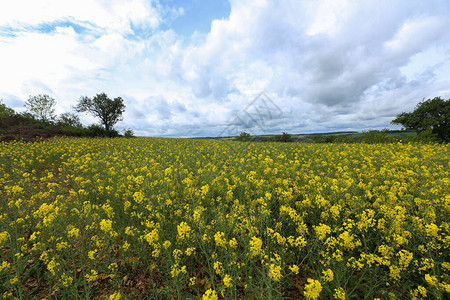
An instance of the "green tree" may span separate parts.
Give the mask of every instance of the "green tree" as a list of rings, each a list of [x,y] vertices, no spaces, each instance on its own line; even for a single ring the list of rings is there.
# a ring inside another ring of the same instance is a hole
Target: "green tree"
[[[29,96],[29,98],[25,104],[28,113],[29,113],[37,119],[41,121],[49,122],[55,120],[55,108],[56,102],[53,98],[46,94],[41,94],[34,96]]]
[[[123,136],[127,138],[130,138],[135,137],[134,132],[132,129],[124,129],[123,132]]]
[[[237,139],[235,140],[242,141],[246,141],[250,140],[250,134],[246,132],[241,132],[239,136],[235,138]]]
[[[275,140],[279,142],[292,142],[293,140],[291,135],[286,132],[284,132],[280,135],[276,135],[275,138]]]
[[[74,113],[67,112],[62,114],[61,114],[58,119],[58,125],[66,126],[81,127],[82,127],[82,125],[79,116]]]
[[[87,112],[100,119],[101,123],[104,127],[107,134],[109,134],[115,124],[123,119],[122,115],[125,110],[124,100],[120,97],[114,98],[112,101],[105,93],[101,93],[92,98],[85,97],[81,97],[77,105],[75,107],[76,112]]]
[[[435,135],[440,141],[449,142],[450,140],[450,99],[445,100],[439,97],[420,102],[419,102],[413,112],[408,113],[404,112],[398,115],[391,123],[394,124],[401,124],[404,128],[416,130],[420,132],[431,129],[431,133]]]
[[[7,105],[3,103],[3,99],[0,99],[0,119],[2,119],[11,116],[15,114],[15,111],[11,108],[7,106]]]

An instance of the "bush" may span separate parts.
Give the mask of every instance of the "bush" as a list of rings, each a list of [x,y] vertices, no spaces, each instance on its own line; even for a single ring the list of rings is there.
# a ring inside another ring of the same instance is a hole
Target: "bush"
[[[115,137],[119,137],[120,135],[120,134],[117,130],[113,129],[110,129],[109,133],[106,136],[113,138]]]
[[[363,142],[370,144],[379,143],[384,143],[388,142],[388,134],[389,130],[388,129],[384,129],[380,131],[376,130],[371,130],[364,132],[363,132],[361,137]]]
[[[0,99],[0,120],[6,118],[6,117],[10,117],[14,115],[15,113],[15,111],[11,108],[7,106],[2,102],[4,101]]]
[[[127,129],[125,130],[124,128],[123,132],[123,136],[127,138],[130,138],[135,137],[134,132],[132,129]]]
[[[275,137],[275,141],[280,142],[292,142],[293,140],[291,135],[286,132],[284,132],[280,135],[276,135]]]
[[[440,140],[437,134],[433,133],[432,127],[427,129],[422,131],[417,134],[416,140],[423,143],[436,143]]]
[[[246,141],[250,140],[250,134],[246,132],[241,132],[239,136],[237,137],[236,138],[237,141]]]
[[[335,137],[331,135],[317,135],[312,138],[313,142],[318,143],[331,143],[336,142],[336,137]]]
[[[92,124],[88,126],[86,130],[86,136],[93,137],[106,137],[107,135],[106,130],[100,125],[96,124]]]
[[[67,126],[78,127],[82,127],[81,121],[77,115],[73,113],[72,113],[67,112],[60,115],[57,122],[58,125]]]
[[[86,136],[87,134],[87,129],[83,128],[84,127],[66,126],[61,126],[60,129],[63,133],[64,135],[71,136],[79,137]]]

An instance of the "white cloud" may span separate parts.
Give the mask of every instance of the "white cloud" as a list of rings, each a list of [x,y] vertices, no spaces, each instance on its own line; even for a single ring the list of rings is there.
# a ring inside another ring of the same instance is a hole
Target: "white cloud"
[[[2,5],[0,12],[0,26],[37,25],[47,22],[69,18],[81,21],[86,21],[108,30],[123,33],[130,32],[130,24],[132,23],[150,28],[156,28],[160,25],[161,17],[157,8],[152,5],[152,1],[140,0],[82,0],[72,1],[50,0],[31,1],[29,0],[15,0]]]
[[[259,92],[264,90],[283,111],[283,116],[271,122],[266,132],[275,133],[279,131],[297,132],[348,129],[384,128],[397,113],[413,108],[420,99],[437,96],[450,97],[450,40],[449,25],[450,5],[445,1],[435,1],[426,5],[421,1],[305,1],[283,0],[278,1],[232,0],[230,17],[213,21],[208,35],[195,34],[190,38],[178,35],[172,29],[160,29],[167,20],[183,13],[183,8],[162,7],[158,2],[139,0],[96,1],[92,0],[68,1],[21,1],[0,8],[0,64],[7,72],[0,73],[0,81],[7,89],[0,91],[0,97],[15,99],[42,92],[50,93],[59,102],[59,111],[68,110],[81,95],[91,96],[104,91],[113,97],[122,96],[128,104],[125,119],[119,126],[135,129],[138,134],[191,136],[219,134],[230,120],[240,113]],[[35,31],[36,26],[61,20],[69,22],[49,32]],[[1,35],[1,27],[15,29],[14,34]],[[83,27],[84,31],[77,30],[76,25]]]
[[[394,37],[394,38],[385,43],[387,50],[396,55],[411,55],[411,53],[417,53],[426,48],[429,43],[438,42],[443,34],[450,26],[450,19],[444,17],[438,18],[440,17],[429,16],[431,17],[419,18],[420,19],[406,21]],[[444,34],[447,38],[449,34]]]
[[[306,31],[308,35],[324,34],[333,35],[337,33],[340,29],[341,24],[344,24],[354,8],[356,3],[352,3],[351,1],[347,0],[341,1],[319,1],[313,13],[313,18]]]
[[[44,35],[33,33],[26,33],[15,38],[0,38],[0,42],[2,46],[0,52],[0,64],[4,70],[8,70],[8,72],[2,72],[0,76],[0,80],[10,91],[20,95],[37,92],[32,90],[22,90],[23,84],[31,80],[38,80],[46,85],[51,89],[56,88],[56,84],[70,75],[74,69],[85,71],[93,70],[99,67],[96,63],[83,56],[78,56],[77,51],[80,47],[73,30],[67,29],[58,29],[54,35]]]

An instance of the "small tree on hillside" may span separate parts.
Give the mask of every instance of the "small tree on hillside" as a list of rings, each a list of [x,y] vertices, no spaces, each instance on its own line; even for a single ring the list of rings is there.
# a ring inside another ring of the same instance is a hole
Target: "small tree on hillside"
[[[124,129],[123,132],[123,136],[127,138],[130,138],[135,137],[134,132],[132,129]]]
[[[241,132],[239,136],[235,138],[237,139],[235,140],[242,141],[246,141],[250,140],[250,134],[246,132]]]
[[[78,103],[75,107],[76,112],[87,112],[100,119],[101,123],[104,127],[108,135],[115,124],[123,119],[122,115],[125,110],[124,100],[120,97],[115,98],[112,100],[104,93],[100,93],[93,98],[81,97]]]
[[[58,119],[58,125],[66,126],[81,127],[82,127],[82,125],[80,119],[76,114],[68,112],[61,114]]]
[[[0,119],[2,119],[8,117],[9,117],[15,114],[15,111],[11,108],[7,106],[7,105],[3,103],[3,99],[0,99]]]
[[[26,109],[28,113],[29,113],[37,119],[41,121],[49,122],[55,120],[55,108],[56,102],[53,98],[46,94],[40,94],[35,96],[29,96],[29,98],[25,104]]]
[[[291,135],[286,132],[284,132],[280,135],[276,135],[275,138],[275,140],[279,142],[292,142],[293,140]]]
[[[412,129],[417,130],[421,133],[427,130],[436,136],[442,141],[450,142],[450,99],[445,100],[438,97],[418,103],[414,111],[409,113],[404,112],[398,115],[391,123],[394,124],[401,124],[407,129]]]

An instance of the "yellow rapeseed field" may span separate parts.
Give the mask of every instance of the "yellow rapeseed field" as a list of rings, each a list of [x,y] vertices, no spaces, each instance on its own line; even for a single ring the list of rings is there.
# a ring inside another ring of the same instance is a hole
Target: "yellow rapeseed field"
[[[350,144],[246,143],[226,141],[153,138],[115,139],[57,138],[33,143],[18,142],[0,143],[0,295],[6,298],[76,298],[127,299],[138,298],[165,299],[365,299],[449,299],[450,292],[450,147],[446,145],[399,144]]]

